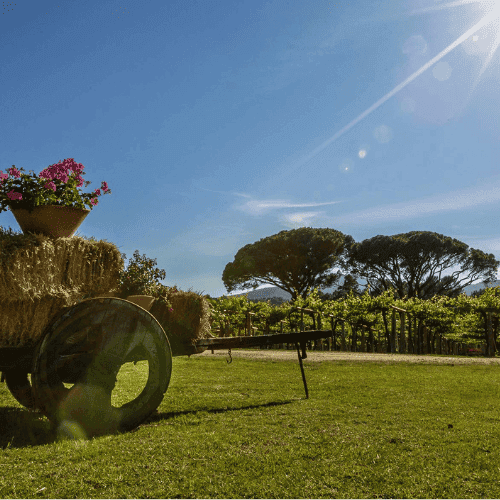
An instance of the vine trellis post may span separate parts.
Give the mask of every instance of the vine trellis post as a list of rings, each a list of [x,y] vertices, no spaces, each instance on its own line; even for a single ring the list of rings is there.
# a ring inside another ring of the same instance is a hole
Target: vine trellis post
[[[405,329],[405,322],[404,317],[406,310],[390,305],[390,308],[392,308],[392,325],[390,339],[390,352],[393,353],[399,352],[400,353],[404,353],[406,348]],[[400,332],[399,339],[397,332],[396,311],[400,312]]]
[[[428,330],[427,326],[423,325],[422,330],[422,353],[424,354],[428,354]]]
[[[246,319],[245,336],[251,336],[253,332],[254,328],[252,325],[252,321],[251,316],[253,316],[256,314],[255,313],[248,311],[246,313]]]
[[[301,333],[305,331],[304,324],[304,312],[311,313],[310,315],[312,316],[313,322],[313,329],[316,330],[316,323],[315,319],[314,314],[317,311],[311,310],[313,309],[297,307],[296,309],[301,313],[300,329]],[[321,314],[320,311],[319,314]]]
[[[492,313],[499,311],[499,308],[489,308],[479,309],[486,317],[486,356],[491,357],[495,357],[496,347],[495,337],[494,335],[492,323]]]

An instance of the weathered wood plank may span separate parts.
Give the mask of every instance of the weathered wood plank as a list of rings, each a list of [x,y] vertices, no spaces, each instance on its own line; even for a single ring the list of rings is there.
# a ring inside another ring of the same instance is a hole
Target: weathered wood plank
[[[332,333],[331,330],[310,330],[312,331],[283,333],[278,334],[264,335],[245,337],[233,337],[215,338],[201,339],[196,341],[196,346],[209,348],[214,350],[240,348],[260,346],[271,345],[285,343],[307,342],[307,341],[330,337]]]

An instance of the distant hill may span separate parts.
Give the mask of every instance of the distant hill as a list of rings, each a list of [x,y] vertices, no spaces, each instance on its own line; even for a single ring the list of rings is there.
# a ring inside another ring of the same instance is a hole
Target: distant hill
[[[248,300],[256,300],[263,301],[274,298],[280,298],[288,302],[291,298],[291,294],[283,290],[278,287],[273,286],[271,287],[264,288],[243,293],[234,294],[231,296],[242,296],[248,293]],[[331,293],[339,287],[333,287],[328,289],[322,290],[325,293]],[[343,283],[344,279],[342,276],[339,281],[340,286]],[[364,288],[364,284],[360,284],[362,290]]]
[[[284,301],[289,301],[291,298],[291,294],[275,286],[250,291],[245,293],[239,293],[230,296],[243,296],[248,292],[248,299],[250,300],[265,301],[269,299],[280,298]],[[468,297],[474,292],[486,288],[482,282],[477,284],[473,284],[465,287],[464,291]],[[500,286],[500,280],[497,280],[489,285],[488,288]],[[324,293],[330,293],[337,288],[331,288],[323,290]],[[360,283],[360,290],[364,289],[365,285],[364,283]],[[342,283],[343,279],[341,279]]]
[[[500,286],[500,280],[496,280],[490,284],[486,287],[483,283],[473,284],[468,286],[464,288],[466,295],[470,296],[473,292],[478,291],[482,289],[495,287],[496,286]]]
[[[234,294],[230,296],[244,296],[248,292],[248,300],[255,300],[264,301],[273,298],[281,298],[285,301],[289,301],[291,298],[291,294],[277,287],[269,287],[242,293]]]

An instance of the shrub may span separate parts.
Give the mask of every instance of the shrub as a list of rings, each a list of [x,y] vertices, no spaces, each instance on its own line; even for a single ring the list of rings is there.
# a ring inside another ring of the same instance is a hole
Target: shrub
[[[159,279],[165,279],[166,274],[164,269],[160,270],[156,268],[157,260],[148,258],[143,253],[142,258],[137,249],[133,255],[134,259],[130,259],[127,268],[120,272],[119,289],[117,295],[120,298],[125,298],[131,295],[149,295],[159,299],[164,303],[171,307],[169,296],[177,291],[177,287],[168,287],[160,283]],[[121,254],[125,262],[126,254]]]

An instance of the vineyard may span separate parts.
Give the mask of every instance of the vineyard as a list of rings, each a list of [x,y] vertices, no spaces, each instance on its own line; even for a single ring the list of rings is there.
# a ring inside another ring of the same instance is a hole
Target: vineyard
[[[259,335],[307,330],[331,330],[331,338],[315,341],[308,348],[323,350],[337,350],[357,352],[377,352],[419,354],[443,354],[496,356],[500,304],[500,287],[489,288],[479,297],[472,298],[463,294],[455,298],[436,296],[429,300],[414,298],[399,299],[393,288],[378,296],[370,296],[368,291],[361,295],[350,294],[339,300],[324,301],[319,298],[317,290],[309,291],[306,299],[299,297],[296,301],[274,306],[267,302],[249,302],[247,296],[208,298],[211,308],[211,334],[221,337]],[[279,345],[274,348],[293,348],[293,346]]]

